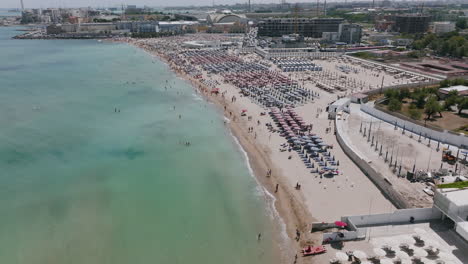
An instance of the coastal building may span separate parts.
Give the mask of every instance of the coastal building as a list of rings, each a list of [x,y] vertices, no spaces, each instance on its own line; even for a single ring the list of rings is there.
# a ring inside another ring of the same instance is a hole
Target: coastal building
[[[434,199],[434,207],[436,208],[443,214],[442,219],[450,219],[453,223],[453,229],[459,236],[468,241],[468,189],[451,188],[443,189],[438,188],[435,192]]]
[[[236,14],[228,12],[223,12],[225,13],[218,13],[210,14],[206,17],[207,23],[211,24],[228,23],[246,23],[247,19],[245,15],[240,14]]]
[[[362,27],[358,24],[344,24],[344,23],[339,25],[338,33],[339,39],[342,42],[349,44],[354,44],[359,43],[361,42],[362,32]]]
[[[324,32],[338,32],[339,26],[345,19],[339,18],[268,18],[258,22],[258,35],[261,36],[278,37],[295,33],[304,36],[304,37],[321,38]]]
[[[434,22],[431,26],[431,31],[436,34],[442,34],[450,32],[455,31],[456,27],[455,28],[455,23],[447,21],[443,22]]]
[[[322,35],[322,41],[326,43],[334,43],[338,41],[339,39],[338,32],[323,32]]]
[[[443,98],[447,97],[448,94],[453,91],[457,91],[458,95],[458,96],[462,96],[464,97],[468,96],[468,86],[460,85],[456,85],[458,86],[454,86],[442,88],[441,87],[438,91],[438,92],[442,99]]]
[[[329,105],[328,108],[328,117],[334,119],[338,113],[344,111],[349,113],[349,108],[351,101],[351,99],[349,98],[342,98]]]
[[[426,15],[416,14],[405,14],[401,15],[397,15],[395,18],[395,30],[400,33],[405,33],[409,34],[418,33],[423,33],[427,32],[429,28],[430,16]]]

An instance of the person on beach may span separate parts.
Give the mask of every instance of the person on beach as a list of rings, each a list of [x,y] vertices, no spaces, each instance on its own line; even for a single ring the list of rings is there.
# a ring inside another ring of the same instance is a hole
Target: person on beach
[[[277,193],[278,192],[279,184],[276,184],[275,193]]]
[[[261,239],[261,233],[259,233],[257,237],[257,240],[260,241]]]

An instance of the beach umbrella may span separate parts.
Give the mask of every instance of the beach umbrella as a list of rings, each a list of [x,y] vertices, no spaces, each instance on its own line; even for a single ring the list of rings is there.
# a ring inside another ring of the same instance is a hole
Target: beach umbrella
[[[385,258],[386,259],[381,259],[380,262],[380,264],[393,264],[393,261],[389,259]]]
[[[400,259],[401,260],[406,259],[410,259],[410,257],[406,252],[402,251],[397,251],[396,253],[396,257]]]
[[[428,254],[429,253],[425,250],[421,248],[416,248],[414,251],[414,256],[419,257],[426,257]]]
[[[334,221],[335,225],[342,228],[347,226],[348,224],[342,221],[335,221],[335,223]]]
[[[361,259],[365,259],[367,258],[367,254],[364,252],[359,250],[355,250],[353,253],[353,255],[357,258],[361,260]]]
[[[406,235],[402,236],[398,238],[402,243],[406,243],[411,245],[415,243],[415,241],[413,237],[409,235]]]
[[[386,253],[383,249],[379,248],[374,248],[373,250],[376,255],[380,257],[382,257],[386,255]]]
[[[343,261],[348,261],[348,257],[349,258],[347,254],[340,251],[338,252],[336,252],[335,256],[338,260]]]

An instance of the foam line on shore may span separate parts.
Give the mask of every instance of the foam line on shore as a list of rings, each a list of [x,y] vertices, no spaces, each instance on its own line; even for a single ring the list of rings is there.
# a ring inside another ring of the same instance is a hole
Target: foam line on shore
[[[240,142],[237,138],[232,132],[231,129],[228,129],[229,133],[233,139],[238,148],[243,155],[245,163],[248,169],[250,176],[255,180],[257,188],[263,197],[264,197],[267,204],[267,211],[269,211],[269,215],[272,219],[276,219],[280,227],[280,236],[284,245],[280,245],[280,248],[287,247],[288,243],[289,237],[286,231],[286,224],[281,216],[275,206],[276,201],[276,197],[265,188],[258,180],[250,164],[250,159],[248,154],[242,146]],[[224,119],[230,120],[228,118],[224,116]]]

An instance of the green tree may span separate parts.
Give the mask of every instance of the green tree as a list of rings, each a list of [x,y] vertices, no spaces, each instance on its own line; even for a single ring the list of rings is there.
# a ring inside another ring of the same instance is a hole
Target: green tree
[[[457,28],[462,29],[462,30],[467,28],[467,19],[463,18],[461,18],[457,20],[456,25]]]
[[[463,110],[468,109],[468,98],[462,97],[460,98],[459,99],[457,105],[458,110],[458,114],[462,114],[461,113]]]
[[[409,116],[413,119],[418,120],[421,118],[421,111],[415,108],[411,109],[409,109],[408,114],[409,112]]]
[[[415,95],[414,98],[416,100],[416,104],[417,108],[422,109],[423,109],[426,103],[425,97],[426,97],[424,93],[419,93]]]
[[[450,111],[452,106],[457,104],[458,98],[458,91],[454,90],[449,92],[444,102],[443,108]]]
[[[402,105],[401,101],[397,98],[391,98],[388,105],[388,109],[391,111],[400,111],[402,106]]]
[[[424,112],[425,112],[427,116],[426,119],[430,119],[435,113],[439,113],[440,114],[442,110],[442,108],[438,101],[437,101],[435,97],[430,97],[427,101],[424,107]]]
[[[386,98],[390,99],[394,98],[398,98],[398,91],[393,89],[389,89],[385,91],[384,94]]]
[[[411,94],[408,88],[403,88],[399,90],[399,99],[402,100],[406,98],[409,98]]]

